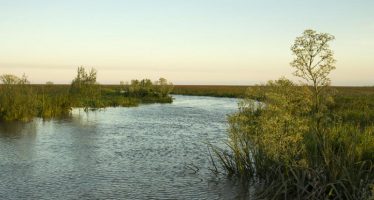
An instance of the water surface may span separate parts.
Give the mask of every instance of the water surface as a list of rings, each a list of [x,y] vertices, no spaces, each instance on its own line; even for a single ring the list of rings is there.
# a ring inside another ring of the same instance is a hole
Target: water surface
[[[108,108],[102,111],[91,112],[87,115],[82,111],[75,109],[70,119],[45,121],[37,119],[30,123],[0,123],[0,199],[235,199],[242,198],[242,193],[239,187],[232,181],[224,177],[215,176],[208,170],[211,166],[208,153],[207,142],[222,145],[226,137],[226,116],[236,111],[237,107],[237,100],[229,98],[182,96],[176,95],[173,104],[153,104],[130,108]],[[199,170],[195,171],[195,165]]]

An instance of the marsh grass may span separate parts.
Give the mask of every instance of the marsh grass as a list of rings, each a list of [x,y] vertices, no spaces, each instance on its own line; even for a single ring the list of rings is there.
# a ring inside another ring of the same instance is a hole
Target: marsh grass
[[[58,118],[70,116],[72,108],[83,108],[86,112],[107,107],[132,107],[144,103],[171,103],[173,98],[169,95],[173,87],[171,83],[168,83],[166,79],[161,78],[153,83],[149,79],[137,80],[133,80],[131,85],[101,85],[96,82],[96,71],[92,69],[88,71],[79,66],[77,76],[70,85],[57,85],[50,83],[38,85],[31,85],[25,76],[20,78],[13,75],[4,75],[0,76],[0,81],[4,84],[0,84],[0,121],[30,121],[37,116],[44,119]]]
[[[308,87],[301,87],[282,79],[263,86],[250,88],[247,96],[239,106],[239,111],[228,118],[230,126],[227,144],[228,150],[212,148],[222,168],[228,175],[238,177],[245,182],[251,182],[256,189],[256,199],[368,199],[373,198],[374,170],[374,121],[370,116],[372,104],[368,99],[372,97],[366,94],[354,95],[359,98],[359,102],[346,94],[334,94],[337,100],[325,107],[324,114],[317,116],[313,111],[312,97]],[[262,100],[264,104],[260,106],[253,98]],[[369,108],[369,114],[364,111]]]
[[[240,98],[244,97],[245,92],[248,87],[249,86],[234,86],[214,85],[175,85],[172,94],[185,95],[203,96],[224,97],[231,97]]]

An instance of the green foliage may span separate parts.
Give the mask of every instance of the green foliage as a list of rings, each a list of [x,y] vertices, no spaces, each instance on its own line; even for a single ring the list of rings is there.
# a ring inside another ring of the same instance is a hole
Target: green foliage
[[[325,125],[323,129],[317,129],[313,111],[313,94],[309,87],[295,85],[288,80],[280,79],[263,86],[251,87],[247,93],[247,98],[242,101],[239,107],[239,111],[229,117],[229,139],[228,144],[230,151],[223,151],[215,150],[222,165],[229,174],[238,176],[249,181],[258,180],[258,198],[274,199],[366,199],[370,193],[370,184],[374,184],[374,127],[366,123],[365,127],[357,123],[343,123],[340,116],[336,120],[331,119],[328,113],[322,116],[331,123]],[[330,111],[335,117],[340,115],[332,107]],[[254,99],[262,99],[261,104],[253,99]]]
[[[308,131],[308,126],[310,119],[308,118],[311,107],[311,101],[308,101],[312,95],[310,91],[307,87],[300,87],[286,79],[280,79],[276,81],[271,81],[266,85],[249,88],[247,92],[247,98],[241,101],[239,108],[239,112],[230,116],[229,119],[230,128],[228,145],[233,152],[232,157],[236,164],[235,168],[249,170],[229,170],[230,173],[236,173],[241,176],[246,176],[256,174],[260,176],[263,174],[258,170],[262,171],[266,174],[268,162],[282,162],[290,164],[295,164],[304,162],[301,158],[304,152],[304,148],[301,142],[303,138],[303,134]],[[224,162],[227,162],[229,157],[225,155],[226,159],[220,159]],[[262,99],[261,103],[252,99]],[[263,167],[253,167],[256,165],[263,165]],[[268,158],[266,160],[262,159],[264,157]],[[245,158],[244,162],[241,160]]]
[[[82,67],[78,67],[77,75],[69,86],[65,85],[56,85],[49,81],[44,85],[31,85],[25,76],[20,78],[13,75],[1,75],[0,79],[3,84],[0,85],[0,120],[5,121],[29,121],[36,117],[40,117],[44,119],[48,119],[69,116],[73,107],[78,107],[83,108],[87,111],[101,108],[111,106],[115,107],[120,106],[126,107],[137,106],[141,103],[171,103],[173,98],[169,95],[173,87],[171,83],[162,78],[154,83],[148,79],[144,79],[140,81],[134,80],[130,86],[123,84],[119,86],[103,86],[96,83],[97,73],[94,69],[88,71]]]
[[[161,78],[153,83],[152,82],[152,81],[148,79],[138,80],[132,80],[130,84],[124,85],[126,84],[121,84],[122,89],[124,97],[141,98],[143,103],[151,103],[155,102],[164,103],[170,103],[172,102],[172,98],[170,97],[170,93],[171,93],[173,89],[173,85],[172,83],[168,83],[166,79],[162,78]]]
[[[165,78],[160,78],[159,80],[155,82],[154,88],[154,92],[156,96],[161,97],[167,97],[173,90],[173,84],[168,82]]]
[[[42,85],[39,87],[35,87],[34,91],[35,90],[37,94],[38,105],[37,106],[38,113],[37,116],[46,119],[69,116],[71,111],[71,107],[72,105],[70,99],[69,93],[67,89],[62,89],[58,86],[57,86],[50,84],[45,84],[47,85]]]
[[[204,96],[225,97],[240,97],[240,98],[244,97],[244,95],[248,86],[229,86],[209,85],[175,85],[172,92],[174,94],[185,95]]]
[[[77,74],[76,78],[72,81],[70,89],[70,94],[73,99],[74,103],[80,107],[84,107],[85,110],[88,110],[90,108],[97,108],[104,107],[104,106],[101,101],[100,103],[101,93],[101,89],[100,85],[96,82],[97,76],[97,71],[94,69],[89,70],[91,71],[86,71],[84,67],[78,67]]]
[[[331,71],[335,69],[334,63],[336,62],[333,56],[333,52],[330,48],[328,43],[336,38],[330,34],[324,33],[318,33],[313,30],[305,30],[302,36],[296,38],[291,50],[295,57],[293,61],[291,62],[291,66],[296,69],[294,75],[301,78],[312,85],[312,90],[314,94],[314,109],[318,116],[321,109],[325,109],[324,102],[319,102],[322,100],[328,101],[330,97],[325,97],[326,93],[324,91],[326,87],[330,85],[330,80],[328,76]]]
[[[340,120],[344,123],[349,123],[358,124],[361,126],[368,126],[374,122],[374,94],[362,93],[358,91],[354,91],[343,88],[340,88],[334,98],[335,103],[330,105],[329,104],[329,109],[332,115]],[[373,88],[370,89],[374,91]]]
[[[335,37],[329,34],[325,33],[317,33],[316,31],[308,29],[304,31],[302,36],[297,37],[291,49],[295,57],[291,64],[296,70],[294,73],[295,76],[303,78],[304,80],[313,84],[313,86],[325,86],[329,85],[330,81],[328,76],[331,71],[335,69],[334,65],[335,61],[332,50],[330,48],[328,42],[329,42],[335,39]]]
[[[230,151],[222,151],[215,149],[218,159],[228,174],[235,175],[245,180],[257,183],[257,198],[263,199],[369,199],[374,182],[374,121],[370,114],[365,114],[365,110],[369,109],[373,106],[368,97],[358,99],[340,95],[328,87],[329,80],[327,76],[334,67],[332,53],[326,43],[334,38],[327,34],[318,34],[314,31],[307,30],[302,37],[297,38],[292,49],[296,57],[292,64],[297,70],[294,75],[304,78],[311,86],[295,84],[288,80],[284,79],[269,82],[265,85],[249,88],[245,99],[239,104],[239,111],[229,117],[230,128],[228,146]],[[321,60],[313,64],[318,55]]]
[[[20,78],[16,76],[7,74],[0,76],[0,79],[3,84],[0,88],[0,120],[9,121],[15,120],[28,121],[32,119],[37,113],[36,106],[36,96],[25,75]]]

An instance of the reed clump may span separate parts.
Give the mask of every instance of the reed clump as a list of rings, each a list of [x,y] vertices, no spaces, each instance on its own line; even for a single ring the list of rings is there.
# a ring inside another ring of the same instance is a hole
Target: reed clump
[[[10,74],[6,74],[1,76],[0,75],[0,79],[3,84],[0,87],[0,120],[10,121],[15,120],[27,121],[33,118],[38,112],[36,108],[37,103],[37,99],[32,87],[24,74],[21,78]]]

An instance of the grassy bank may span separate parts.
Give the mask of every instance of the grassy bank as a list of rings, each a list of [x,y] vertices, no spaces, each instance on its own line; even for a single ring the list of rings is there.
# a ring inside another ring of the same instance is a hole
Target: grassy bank
[[[234,86],[214,85],[175,85],[172,94],[185,95],[203,96],[224,97],[244,97],[245,92],[248,87],[249,86]]]
[[[40,117],[45,119],[65,117],[70,115],[71,109],[74,107],[78,107],[85,108],[87,111],[97,109],[108,107],[130,107],[137,106],[141,104],[156,103],[172,103],[172,97],[168,95],[166,96],[151,95],[149,94],[140,96],[133,94],[123,94],[123,86],[101,86],[97,88],[98,95],[94,97],[87,97],[71,94],[70,89],[70,85],[29,85],[23,86],[19,85],[15,85],[11,87],[0,85],[0,113],[0,120],[5,121],[29,121],[36,117]]]
[[[374,122],[374,87],[359,87],[337,86],[331,86],[331,94],[335,102],[329,105],[329,109],[339,118],[344,122],[353,122],[362,125]],[[247,91],[255,86],[227,86],[205,85],[175,85],[172,94],[190,95],[199,96],[227,97],[238,98],[245,98]]]
[[[254,86],[234,85],[174,85],[174,90],[173,88],[172,94],[188,95],[201,96],[226,97],[236,97],[240,98],[244,97],[246,92],[249,88]],[[335,90],[336,95],[344,97],[359,97],[368,96],[366,97],[374,96],[374,86],[368,87],[370,86],[331,86],[332,89]]]
[[[203,86],[189,85],[175,86],[174,94],[214,96],[219,97],[232,97],[243,98],[237,113],[229,117],[228,150],[213,148],[223,169],[228,175],[240,177],[244,182],[255,183],[257,199],[369,199],[374,197],[374,87],[328,87],[321,97],[322,104],[319,112],[314,109],[313,88],[302,85],[298,85],[286,80],[279,80],[265,85],[255,86]],[[257,99],[263,101],[267,106],[262,107],[252,99]]]
[[[70,85],[56,85],[50,82],[46,84],[34,85],[30,84],[26,76],[18,77],[13,75],[7,74],[0,76],[0,80],[2,84],[0,84],[0,121],[29,121],[36,117],[40,117],[44,119],[56,118],[69,116],[73,107],[77,107],[84,108],[85,111],[103,108],[120,106],[124,107],[137,106],[143,103],[172,103],[172,98],[170,95],[173,85],[162,78],[153,82],[149,79],[137,80],[132,80],[130,84],[110,85],[101,85],[96,82],[96,70],[86,71],[83,67],[79,67],[77,76]]]
[[[213,148],[224,171],[231,176],[238,176],[244,181],[255,182],[256,196],[260,199],[367,199],[374,191],[374,103],[374,87],[335,87],[330,90],[326,91],[325,102],[319,113],[314,110],[313,97],[311,88],[297,85],[287,80],[277,80],[261,86],[250,87],[246,95],[242,100],[238,112],[229,117],[228,151]],[[260,99],[264,104],[259,104],[252,99]]]
[[[227,144],[228,149],[213,149],[222,168],[228,175],[238,177],[245,182],[253,184],[257,199],[320,199],[361,200],[374,199],[374,87],[331,87],[328,76],[335,67],[335,59],[328,43],[335,37],[327,33],[318,33],[313,30],[305,30],[302,36],[296,38],[291,48],[294,58],[290,64],[295,70],[293,74],[304,82],[296,83],[284,78],[267,82],[267,84],[249,87],[241,101],[237,112],[228,117],[230,128],[229,128]]]

